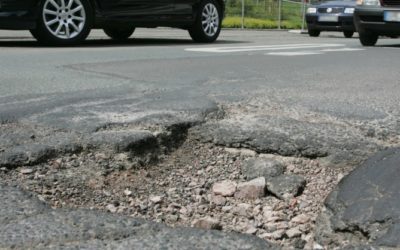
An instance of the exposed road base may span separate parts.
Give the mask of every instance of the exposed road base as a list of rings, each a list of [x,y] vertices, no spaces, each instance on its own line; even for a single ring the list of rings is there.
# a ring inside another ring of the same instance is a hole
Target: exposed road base
[[[0,194],[3,202],[0,208],[0,245],[2,249],[8,248],[55,249],[117,249],[162,249],[222,249],[275,249],[266,242],[251,236],[187,228],[170,228],[163,225],[129,217],[116,215],[90,210],[74,209],[54,210],[27,193],[15,187],[0,185]]]

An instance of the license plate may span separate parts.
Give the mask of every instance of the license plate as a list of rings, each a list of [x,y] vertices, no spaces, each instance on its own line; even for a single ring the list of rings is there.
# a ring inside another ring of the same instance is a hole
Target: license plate
[[[338,22],[338,16],[335,16],[331,15],[333,16],[319,16],[318,19],[319,22]]]
[[[384,21],[391,22],[400,22],[400,11],[384,11]]]

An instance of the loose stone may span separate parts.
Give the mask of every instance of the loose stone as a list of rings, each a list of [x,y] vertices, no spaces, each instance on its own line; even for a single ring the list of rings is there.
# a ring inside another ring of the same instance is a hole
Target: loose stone
[[[23,174],[30,174],[34,172],[34,170],[29,168],[24,168],[20,170],[20,173]]]
[[[301,236],[302,232],[297,228],[292,228],[286,231],[286,236],[287,234],[288,238],[292,238],[296,237]]]
[[[210,217],[206,217],[198,220],[193,223],[193,225],[194,227],[208,230],[222,230],[222,226],[220,225],[219,221]]]
[[[115,205],[111,204],[110,204],[106,206],[106,208],[109,212],[114,213],[118,212],[117,211],[117,207]]]
[[[149,199],[152,203],[157,204],[162,202],[162,197],[160,196],[151,196]]]
[[[224,208],[223,206],[221,210],[226,213],[230,212],[232,210],[232,206],[224,206]]]
[[[131,196],[132,195],[132,191],[131,191],[127,189],[125,191],[124,189],[124,194],[127,196]]]
[[[129,158],[127,154],[123,153],[119,153],[121,154],[116,154],[114,157],[114,158],[116,161],[120,161],[120,162],[128,160],[128,158]]]
[[[243,149],[229,148],[225,148],[225,151],[231,154],[236,155],[241,155],[250,157],[254,157],[258,154],[255,151],[247,149]]]
[[[226,198],[222,196],[218,195],[214,195],[216,196],[212,196],[211,201],[213,203],[218,206],[224,206],[226,203]]]
[[[261,158],[255,158],[257,159],[252,159],[246,162],[246,163],[243,169],[243,172],[247,179],[249,180],[260,177],[263,177],[268,180],[270,178],[282,175],[285,169],[284,165],[274,160]]]
[[[242,199],[255,199],[260,198],[265,196],[265,188],[266,184],[264,176],[259,178],[255,179],[248,182],[242,183],[240,183],[237,187],[237,191],[235,194],[235,198]]]
[[[285,233],[285,230],[277,230],[271,233],[266,233],[261,235],[260,237],[265,239],[270,240],[272,239],[277,240],[282,239]]]
[[[251,226],[244,232],[247,234],[256,234],[258,230],[258,229],[252,226]]]
[[[221,195],[225,197],[233,196],[236,190],[237,184],[234,182],[227,180],[220,182],[214,184],[212,188],[213,193],[216,195]]]
[[[233,208],[232,212],[237,215],[243,216],[247,216],[246,217],[250,215],[252,211],[252,206],[249,204],[244,203],[240,203],[240,204]]]
[[[304,224],[310,221],[310,217],[304,214],[300,214],[300,215],[295,216],[297,217],[292,218],[291,222],[298,224]]]
[[[295,196],[300,195],[306,184],[304,177],[297,175],[283,175],[271,179],[267,181],[267,187],[268,191],[275,195],[277,197],[284,200],[290,199],[294,197]]]

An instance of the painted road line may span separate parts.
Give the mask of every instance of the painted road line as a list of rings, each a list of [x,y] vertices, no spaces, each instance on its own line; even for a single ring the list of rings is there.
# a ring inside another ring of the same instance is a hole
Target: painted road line
[[[220,53],[229,53],[240,52],[263,51],[274,51],[279,50],[300,49],[323,48],[342,47],[346,45],[342,44],[286,44],[284,45],[270,45],[252,46],[248,46],[226,47],[219,47],[189,48],[185,49],[186,51],[197,52]]]
[[[310,51],[299,51],[279,52],[274,52],[266,53],[265,55],[285,56],[295,56],[314,55],[319,55],[324,54],[328,52],[344,52],[361,51],[366,49],[356,48],[340,48],[338,49],[326,49]]]
[[[345,52],[358,51],[362,51],[366,49],[358,48],[340,48],[338,49],[324,49],[320,51],[325,52]]]
[[[320,51],[295,51],[291,52],[271,52],[264,55],[266,55],[286,56],[295,56],[312,55],[316,55],[325,54]]]

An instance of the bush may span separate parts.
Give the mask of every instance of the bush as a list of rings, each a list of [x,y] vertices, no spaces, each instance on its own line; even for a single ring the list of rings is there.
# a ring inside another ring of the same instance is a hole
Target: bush
[[[222,27],[225,28],[241,28],[241,17],[225,17],[222,23]]]
[[[277,0],[245,0],[245,6],[244,13],[245,17],[244,22],[244,27],[251,29],[273,29],[278,28],[278,19],[279,13],[278,4],[279,4]],[[291,29],[300,28],[302,23],[302,2],[299,0],[282,0],[281,21],[282,19],[281,28],[286,29]],[[226,18],[223,23],[223,27],[228,28],[242,28],[241,9],[241,0],[226,0]]]
[[[244,27],[250,29],[274,29],[278,28],[278,22],[275,20],[262,19],[250,18],[245,18],[244,21]],[[225,28],[241,28],[242,26],[242,18],[240,17],[226,17],[223,22],[222,27]],[[287,20],[289,21],[282,21],[281,28],[284,29],[296,29],[301,27],[301,22],[295,22],[291,21]]]

